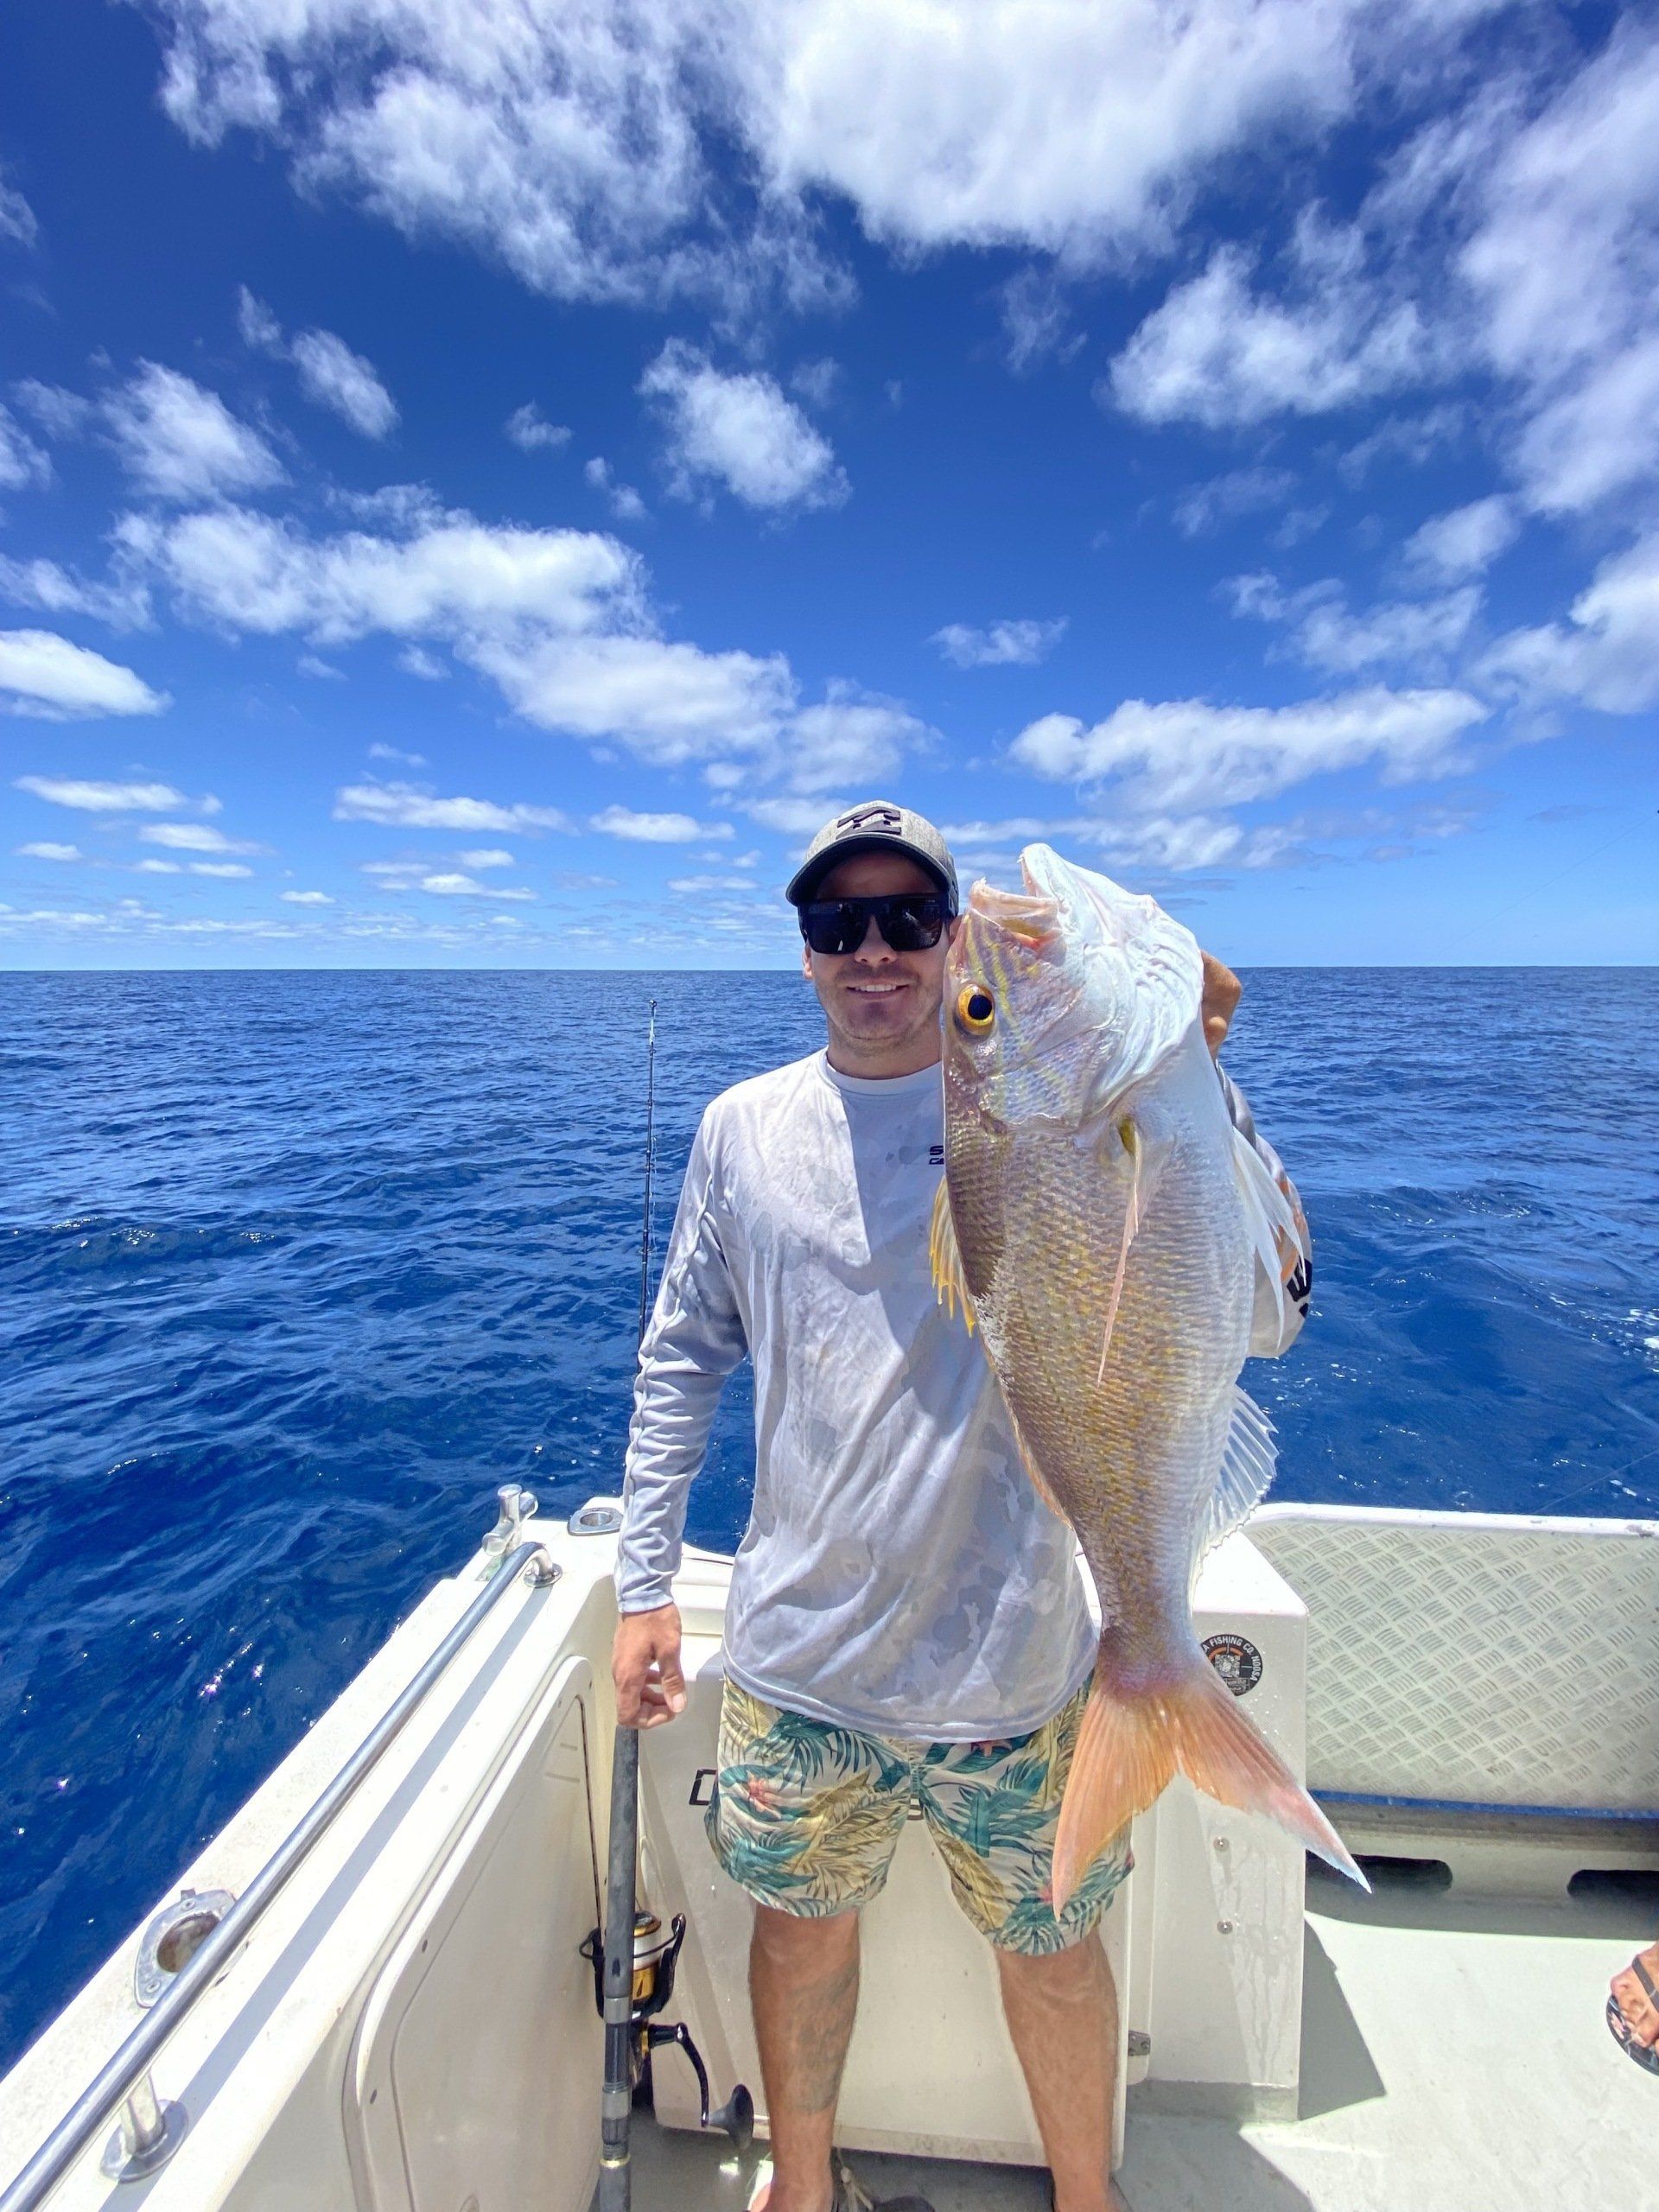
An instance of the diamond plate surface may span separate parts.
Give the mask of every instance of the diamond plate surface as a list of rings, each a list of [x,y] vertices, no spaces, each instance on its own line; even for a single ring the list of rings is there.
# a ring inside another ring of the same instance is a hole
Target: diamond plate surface
[[[1518,1526],[1512,1531],[1361,1516],[1258,1519],[1249,1534],[1309,1607],[1307,1758],[1310,1785],[1316,1789],[1476,1802],[1642,1812],[1659,1810],[1659,1540],[1621,1532],[1580,1535]]]

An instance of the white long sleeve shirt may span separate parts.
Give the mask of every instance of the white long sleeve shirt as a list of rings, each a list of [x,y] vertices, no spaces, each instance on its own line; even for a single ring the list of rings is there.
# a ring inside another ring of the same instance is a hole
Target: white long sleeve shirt
[[[752,1518],[736,1556],[725,1622],[727,1671],[768,1702],[869,1732],[941,1741],[995,1739],[1027,1732],[1049,1719],[1090,1674],[1095,1642],[1071,1529],[1039,1498],[1021,1465],[998,1386],[976,1341],[937,1303],[927,1253],[931,1209],[944,1165],[940,1071],[879,1081],[840,1074],[820,1052],[733,1087],[709,1106],[695,1141],[636,1384],[617,1575],[620,1605],[631,1612],[667,1603],[680,1556],[688,1488],[701,1466],[723,1380],[747,1352],[755,1370],[755,1484]]]

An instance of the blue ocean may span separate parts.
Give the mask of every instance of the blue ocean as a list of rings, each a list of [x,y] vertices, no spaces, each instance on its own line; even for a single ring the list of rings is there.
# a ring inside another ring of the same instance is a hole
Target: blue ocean
[[[816,1001],[780,973],[0,975],[0,2067],[9,2063],[328,1702],[428,1586],[475,1546],[500,1483],[520,1480],[561,1512],[619,1484],[638,1307],[647,1001],[658,1001],[656,1243],[660,1252],[699,1109],[721,1086],[822,1042]],[[1291,1355],[1247,1376],[1279,1426],[1281,1497],[1452,1509],[1659,1517],[1659,970],[1271,970],[1252,974],[1226,1059],[1301,1186],[1317,1242],[1313,1315]],[[747,1517],[750,1398],[734,1377],[690,1516],[696,1541],[730,1548]]]

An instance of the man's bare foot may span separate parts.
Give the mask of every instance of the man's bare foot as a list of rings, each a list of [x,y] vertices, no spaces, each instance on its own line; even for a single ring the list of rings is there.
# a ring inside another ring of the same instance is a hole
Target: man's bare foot
[[[1636,2043],[1649,2048],[1659,2045],[1659,2006],[1644,1986],[1638,1967],[1646,1974],[1648,1983],[1659,1989],[1659,1942],[1639,1954],[1636,1961],[1612,1978],[1611,1990]]]

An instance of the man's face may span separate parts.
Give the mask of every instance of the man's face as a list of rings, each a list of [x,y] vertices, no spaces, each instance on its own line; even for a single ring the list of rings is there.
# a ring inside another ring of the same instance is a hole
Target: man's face
[[[935,947],[902,953],[889,948],[872,918],[861,947],[848,955],[824,955],[804,947],[804,971],[815,986],[833,1035],[849,1046],[857,1058],[902,1054],[938,1029],[948,945],[957,925],[950,921]],[[873,897],[910,891],[938,892],[938,880],[908,856],[876,851],[854,855],[825,874],[816,888],[817,899]]]

